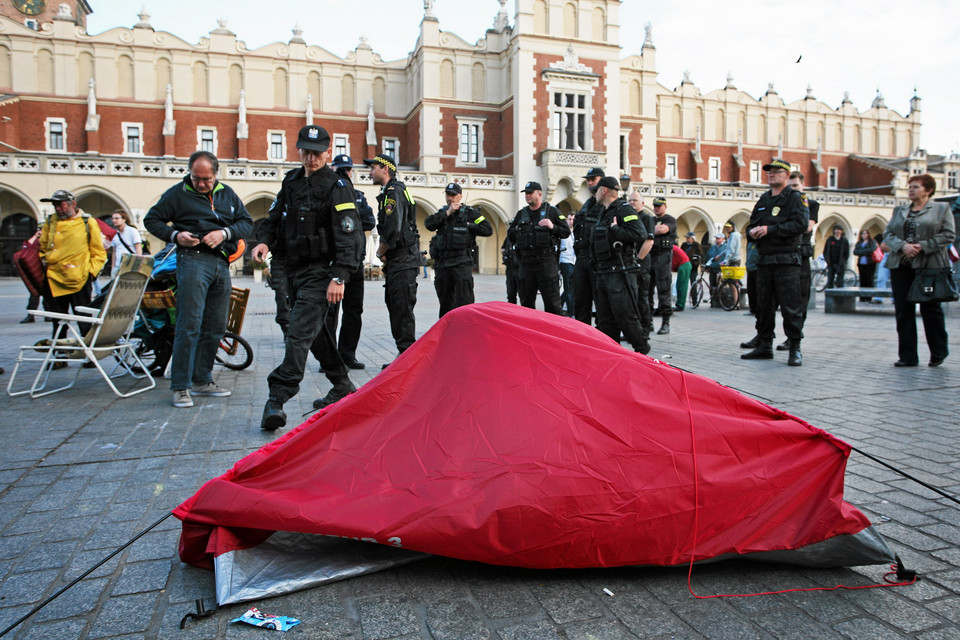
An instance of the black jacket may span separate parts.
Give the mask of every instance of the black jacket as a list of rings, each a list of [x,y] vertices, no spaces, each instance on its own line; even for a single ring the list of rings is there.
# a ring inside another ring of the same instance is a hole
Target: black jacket
[[[281,259],[288,274],[298,268],[310,265],[319,265],[330,268],[330,276],[348,280],[350,275],[356,273],[362,263],[365,241],[356,205],[354,189],[348,180],[341,178],[327,165],[308,177],[302,167],[291,170],[285,176],[280,190],[259,230],[258,242],[267,244],[273,254]]]
[[[424,220],[426,229],[437,232],[431,243],[431,255],[435,260],[435,268],[445,268],[459,266],[473,263],[472,251],[477,236],[484,237],[493,236],[493,226],[486,220],[481,211],[467,205],[462,205],[459,210],[448,216],[447,212],[450,206],[445,206]]]
[[[754,207],[746,230],[748,237],[755,242],[758,254],[758,265],[773,264],[800,264],[800,246],[802,235],[806,230],[809,219],[809,212],[801,193],[788,186],[775,197],[770,189],[762,195]],[[754,239],[749,235],[752,229],[761,226],[768,226],[768,234],[759,239]]]
[[[544,258],[552,257],[553,261],[557,263],[559,250],[559,240],[568,237],[571,231],[566,221],[566,217],[550,204],[543,202],[538,210],[531,210],[529,206],[525,207],[518,212],[508,228],[507,236],[514,244],[520,263],[530,263],[539,262]],[[544,218],[549,218],[553,224],[553,229],[543,226],[539,226],[539,221]]]
[[[573,233],[574,237],[574,250],[578,259],[589,260],[590,256],[590,234],[594,226],[602,213],[603,207],[598,204],[595,197],[591,195],[584,203],[574,219]]]
[[[648,239],[648,232],[638,213],[622,198],[618,198],[607,207],[599,206],[600,216],[591,233],[591,266],[596,273],[610,272],[623,269],[632,270],[640,269],[636,257],[641,245]]]
[[[416,222],[416,211],[415,202],[403,183],[393,178],[383,188],[378,196],[378,219],[377,228],[381,243],[386,244],[385,261],[385,271],[392,271],[421,268],[420,240]]]

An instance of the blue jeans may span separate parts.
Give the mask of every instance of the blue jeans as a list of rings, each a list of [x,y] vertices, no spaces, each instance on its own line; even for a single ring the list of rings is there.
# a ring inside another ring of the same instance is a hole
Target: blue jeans
[[[203,385],[212,382],[212,369],[219,343],[225,333],[231,288],[231,281],[228,264],[223,258],[207,252],[190,248],[177,247],[177,296],[176,325],[171,368],[171,390],[180,390]]]

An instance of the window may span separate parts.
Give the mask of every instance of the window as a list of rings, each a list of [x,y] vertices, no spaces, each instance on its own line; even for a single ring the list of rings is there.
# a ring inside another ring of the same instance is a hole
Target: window
[[[629,169],[628,154],[629,147],[628,142],[628,133],[621,133],[619,137],[619,161],[621,173],[627,173]]]
[[[483,133],[485,118],[457,116],[459,136],[456,166],[485,166],[485,161],[483,153]]]
[[[947,189],[951,190],[955,190],[960,189],[960,173],[956,170],[950,170],[947,174]]]
[[[834,167],[829,167],[827,174],[827,187],[831,189],[838,189],[838,169]]]
[[[666,159],[665,174],[664,179],[677,179],[678,175],[677,167],[678,157],[676,154],[667,154]]]
[[[551,147],[555,149],[589,150],[588,145],[589,138],[587,128],[589,121],[585,94],[569,92],[555,92],[553,96],[552,117]]]
[[[281,131],[268,131],[268,158],[272,161],[284,161],[286,158],[285,133]]]
[[[217,151],[217,140],[216,129],[207,127],[199,127],[197,133],[197,149],[200,150],[209,152],[216,155]]]
[[[143,150],[142,130],[143,126],[142,123],[121,123],[124,140],[124,155],[143,155]]]
[[[751,161],[750,166],[750,183],[758,184],[762,182],[761,168],[762,168],[761,162],[757,161]]]
[[[796,171],[800,171],[800,167],[799,164],[797,164],[791,163],[791,172]]]
[[[709,181],[718,182],[721,180],[721,159],[716,157],[711,157],[709,160],[709,168],[708,179]]]
[[[333,134],[333,150],[334,156],[339,155],[350,155],[349,144],[349,136],[346,134]]]
[[[382,152],[391,156],[398,165],[400,164],[398,153],[399,149],[399,140],[396,138],[383,138],[382,143]]]
[[[45,123],[47,147],[47,151],[66,151],[66,121],[62,118],[48,118]]]

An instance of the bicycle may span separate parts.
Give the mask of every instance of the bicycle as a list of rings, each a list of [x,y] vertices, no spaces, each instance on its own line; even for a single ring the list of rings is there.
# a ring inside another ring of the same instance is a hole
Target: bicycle
[[[816,269],[811,272],[811,283],[817,293],[823,292],[826,288],[828,278],[827,275],[827,269],[824,267]],[[845,287],[855,287],[859,286],[859,277],[857,272],[850,268],[846,268],[844,274],[843,283]]]
[[[717,295],[719,304],[724,310],[729,311],[739,308],[739,303],[742,285],[741,280],[746,272],[746,268],[742,266],[721,266],[722,279],[717,288]]]
[[[692,308],[698,308],[703,299],[705,292],[709,291],[709,284],[705,277],[706,272],[705,270],[701,270],[698,277],[691,286],[689,295]]]

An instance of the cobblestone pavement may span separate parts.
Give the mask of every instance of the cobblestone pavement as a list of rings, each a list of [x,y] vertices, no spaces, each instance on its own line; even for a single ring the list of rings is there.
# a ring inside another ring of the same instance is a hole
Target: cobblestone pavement
[[[290,638],[572,639],[681,638],[960,638],[960,506],[854,453],[848,466],[846,498],[867,513],[897,553],[924,577],[917,585],[901,588],[795,593],[735,599],[696,599],[688,592],[686,567],[569,571],[530,571],[437,559],[256,603],[265,611],[302,618]],[[249,370],[218,372],[218,382],[234,390],[231,398],[201,398],[194,409],[173,409],[166,380],[153,392],[118,400],[91,370],[82,372],[77,388],[42,399],[0,397],[0,629],[8,625],[195,492],[206,479],[224,472],[239,458],[273,439],[258,428],[267,374],[282,356],[281,335],[271,316],[272,292],[246,278],[235,282],[253,289],[243,334],[253,345],[256,357]],[[752,317],[703,307],[675,315],[670,336],[654,337],[651,355],[717,380],[799,416],[953,494],[960,495],[960,440],[955,416],[960,412],[960,308],[947,314],[954,356],[941,368],[896,369],[894,317],[889,302],[855,315],[825,315],[821,308],[809,313],[803,368],[787,368],[782,351],[771,361],[740,361],[738,343],[753,336]],[[171,517],[11,633],[14,638],[254,638],[264,632],[227,622],[251,605],[232,605],[179,631],[179,622],[201,596],[214,606],[213,574],[180,564],[176,554],[179,523]],[[728,562],[693,568],[692,589],[702,595],[877,582],[886,567],[825,570]],[[48,324],[19,325],[27,296],[18,280],[0,279],[0,362],[9,377],[18,346],[47,336]],[[365,324],[358,356],[369,367],[353,380],[365,384],[393,354],[380,283],[367,283]],[[328,388],[325,379],[314,371],[306,378],[302,393],[285,407],[292,419]],[[429,282],[421,279],[417,325],[422,333],[437,318],[437,299]],[[478,300],[504,299],[503,277],[477,277]]]

